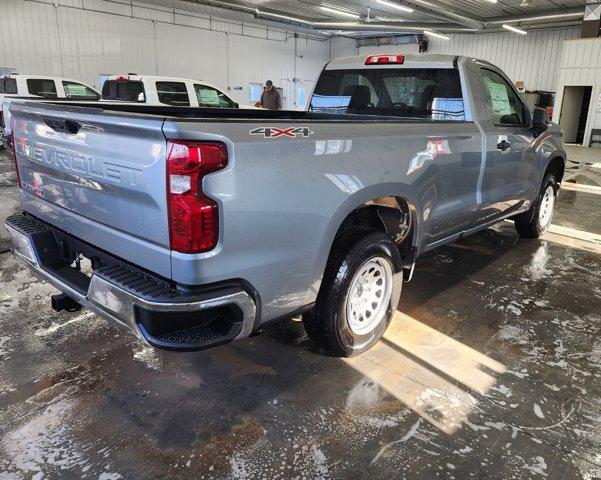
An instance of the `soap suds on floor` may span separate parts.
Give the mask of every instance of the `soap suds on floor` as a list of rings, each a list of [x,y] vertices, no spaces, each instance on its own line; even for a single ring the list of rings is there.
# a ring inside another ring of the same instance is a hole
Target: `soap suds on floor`
[[[158,371],[162,370],[163,366],[162,360],[159,352],[154,348],[148,345],[140,343],[138,346],[134,347],[133,354],[133,359],[142,363],[148,368],[154,370]]]

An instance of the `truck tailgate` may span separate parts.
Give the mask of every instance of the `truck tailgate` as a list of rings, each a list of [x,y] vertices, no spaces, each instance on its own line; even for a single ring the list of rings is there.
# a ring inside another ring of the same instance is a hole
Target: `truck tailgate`
[[[139,257],[128,250],[128,244],[141,246],[148,245],[152,249],[166,249],[166,261],[159,267],[151,266],[164,274],[170,273],[168,249],[169,241],[166,196],[166,141],[162,132],[163,117],[146,115],[125,114],[78,106],[14,102],[10,109],[14,119],[15,150],[22,191],[24,208],[76,236],[120,256]],[[147,251],[143,254],[147,257],[151,252]]]

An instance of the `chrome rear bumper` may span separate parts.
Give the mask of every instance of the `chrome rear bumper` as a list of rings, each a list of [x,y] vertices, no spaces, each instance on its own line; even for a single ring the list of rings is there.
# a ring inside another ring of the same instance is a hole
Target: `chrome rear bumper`
[[[13,253],[24,261],[42,278],[86,308],[130,330],[139,338],[157,347],[180,350],[197,350],[239,339],[249,336],[252,332],[256,314],[256,307],[253,299],[245,290],[228,288],[222,292],[214,289],[212,294],[203,294],[202,299],[190,300],[190,295],[186,296],[187,300],[168,302],[161,300],[154,301],[112,282],[104,275],[93,273],[85,293],[79,288],[75,288],[50,269],[44,265],[40,255],[38,241],[34,239],[29,230],[21,226],[22,218],[15,221],[16,216],[10,217],[5,224],[11,239]],[[219,312],[232,307],[236,309],[236,326],[223,335],[213,332],[208,335],[199,330],[200,325],[186,330],[168,332],[168,342],[150,333],[147,324],[140,320],[140,312],[144,312],[144,318],[155,317],[154,321],[174,322],[178,315],[186,316],[188,324],[193,324],[195,316],[199,317],[211,312]],[[28,216],[19,215],[34,222],[34,228],[44,228],[43,223]],[[176,341],[179,337],[183,339],[200,338],[203,342]]]

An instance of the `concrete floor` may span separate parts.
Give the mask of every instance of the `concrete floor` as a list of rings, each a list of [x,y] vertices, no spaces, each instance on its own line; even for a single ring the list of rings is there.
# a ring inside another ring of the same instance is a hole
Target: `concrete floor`
[[[153,350],[88,312],[54,314],[48,302],[53,288],[36,280],[10,253],[0,254],[0,478],[165,478],[432,479],[436,478],[539,479],[593,479],[601,476],[601,196],[594,186],[600,184],[601,170],[587,167],[559,198],[554,226],[543,241],[520,240],[509,221],[420,258],[413,281],[405,285],[400,308],[384,340],[368,353],[353,360],[334,359],[316,353],[299,322],[292,321],[267,329],[262,335],[204,352],[180,354]],[[14,208],[15,189],[9,180],[0,190],[3,211]],[[0,162],[0,173],[9,171],[6,155]]]

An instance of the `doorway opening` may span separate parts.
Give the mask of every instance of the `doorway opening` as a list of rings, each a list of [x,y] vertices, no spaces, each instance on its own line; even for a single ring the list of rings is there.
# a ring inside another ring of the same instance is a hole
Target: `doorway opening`
[[[592,92],[592,86],[565,86],[564,88],[559,123],[564,132],[564,143],[583,144],[588,117],[590,103]]]

